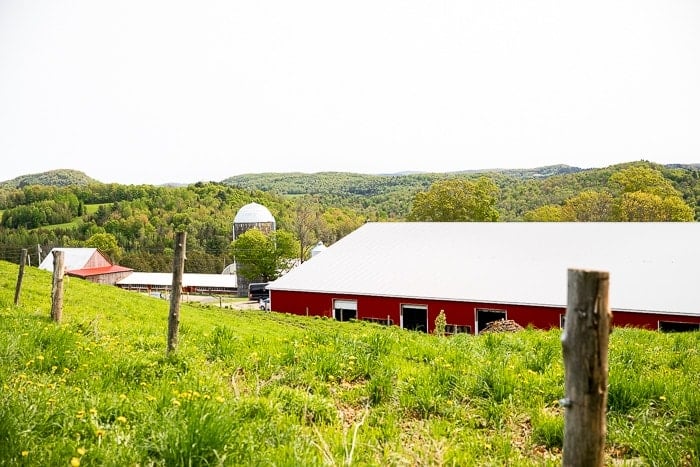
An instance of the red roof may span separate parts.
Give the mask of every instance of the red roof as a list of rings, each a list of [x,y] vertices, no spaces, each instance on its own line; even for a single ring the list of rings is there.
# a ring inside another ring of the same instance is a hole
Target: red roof
[[[133,271],[133,269],[121,266],[115,265],[111,265],[109,266],[105,266],[99,267],[78,269],[72,270],[67,271],[67,274],[80,277],[87,277],[100,275],[107,274],[118,273],[122,272]]]

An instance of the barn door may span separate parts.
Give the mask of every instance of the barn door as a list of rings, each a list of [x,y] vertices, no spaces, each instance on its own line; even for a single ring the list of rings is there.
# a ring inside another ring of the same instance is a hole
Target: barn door
[[[488,323],[502,319],[506,319],[506,312],[503,310],[479,309],[476,309],[476,334],[478,334],[485,328]]]
[[[401,326],[405,329],[424,332],[428,333],[427,310],[427,306],[411,305],[401,305]]]
[[[336,320],[341,321],[348,321],[352,319],[357,319],[357,300],[334,300],[334,316]]]

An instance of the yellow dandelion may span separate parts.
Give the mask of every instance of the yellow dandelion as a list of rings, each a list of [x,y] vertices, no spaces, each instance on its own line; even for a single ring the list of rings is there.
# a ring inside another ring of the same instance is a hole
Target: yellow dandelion
[[[72,457],[70,461],[70,463],[71,467],[79,467],[80,465],[80,459],[76,457]]]
[[[120,394],[119,397],[119,399],[123,401],[127,399],[127,396],[124,394]]]
[[[661,396],[658,398],[662,401],[665,401],[666,399],[666,397],[662,395],[663,396]]]
[[[221,396],[217,396],[216,399],[217,402],[222,403],[226,400]]]
[[[149,401],[155,401],[156,399],[157,398],[151,395],[147,395],[146,398]]]
[[[95,433],[98,438],[102,438],[105,434],[105,430],[103,429],[97,429]]]
[[[44,356],[42,355],[38,355],[36,358],[37,360],[42,361],[44,360]]]
[[[116,419],[117,421],[122,423],[126,423],[127,420],[126,417],[122,416],[118,416]]]
[[[175,407],[179,407],[181,405],[180,401],[176,399],[172,399],[171,401],[172,405],[177,406]]]
[[[29,452],[25,450],[26,451],[22,451],[21,454],[22,457],[27,457],[29,453]]]
[[[202,397],[206,400],[208,400],[212,397],[210,395],[206,394]]]
[[[83,447],[81,447],[77,449],[77,453],[81,456],[86,455],[84,454],[88,451]]]
[[[90,414],[94,416],[95,415],[97,414],[97,410],[94,408],[90,408],[89,410]]]

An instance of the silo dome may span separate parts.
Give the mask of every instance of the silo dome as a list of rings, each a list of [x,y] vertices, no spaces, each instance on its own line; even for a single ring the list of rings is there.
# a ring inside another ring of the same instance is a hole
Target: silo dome
[[[263,205],[254,202],[245,205],[239,209],[234,219],[234,224],[247,224],[270,223],[275,223],[275,220],[270,211]]]

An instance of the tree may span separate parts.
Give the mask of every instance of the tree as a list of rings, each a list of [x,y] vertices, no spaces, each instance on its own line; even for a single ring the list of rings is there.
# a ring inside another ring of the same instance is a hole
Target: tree
[[[613,220],[614,200],[613,196],[609,193],[605,191],[585,190],[577,195],[566,200],[562,209],[562,220],[567,221],[590,222],[605,222]]]
[[[98,233],[91,236],[84,244],[88,247],[96,248],[100,251],[105,254],[114,262],[118,262],[124,252],[119,245],[115,236],[108,233]]]
[[[312,203],[308,200],[302,200],[298,202],[295,211],[295,215],[292,221],[292,229],[299,242],[299,248],[298,257],[301,263],[308,257],[311,248],[318,240],[318,233],[320,229],[321,222],[320,217],[320,210],[319,206]]]
[[[564,220],[561,206],[548,204],[527,212],[523,217],[526,222],[560,222]]]
[[[608,184],[613,190],[621,194],[640,191],[646,193],[653,194],[664,198],[670,196],[679,196],[680,192],[674,188],[672,182],[665,178],[661,172],[650,167],[638,166],[633,166],[616,172],[611,175]]]
[[[499,216],[496,206],[499,190],[497,186],[490,178],[481,177],[475,181],[455,178],[436,182],[432,184],[427,192],[420,192],[416,194],[408,219],[414,221],[451,222],[468,221],[497,221]]]
[[[332,207],[325,210],[322,215],[319,235],[320,239],[327,245],[331,245],[346,235],[360,227],[365,221],[364,217],[350,209],[344,209]]]
[[[299,244],[290,232],[279,230],[266,235],[258,229],[250,229],[238,237],[232,244],[232,252],[243,276],[252,281],[260,280],[264,282],[273,280],[290,267],[299,250]]]
[[[694,217],[694,211],[677,196],[672,196],[664,198],[658,195],[639,191],[635,192],[625,193],[620,197],[617,208],[617,217],[619,221],[638,222],[660,222],[693,221]]]

